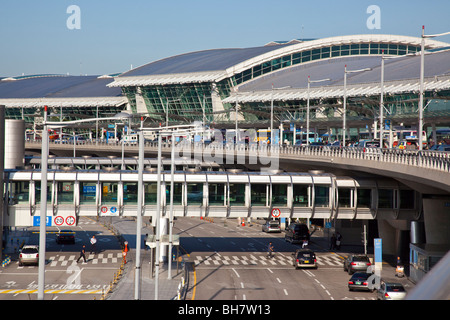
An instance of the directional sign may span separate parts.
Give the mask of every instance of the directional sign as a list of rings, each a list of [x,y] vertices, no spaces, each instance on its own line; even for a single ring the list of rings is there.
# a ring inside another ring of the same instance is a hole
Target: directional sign
[[[271,212],[272,216],[272,217],[276,218],[280,217],[281,213],[281,210],[277,208],[273,208]]]
[[[110,212],[114,214],[115,213],[117,212],[117,208],[115,207],[111,207],[110,210]]]
[[[40,216],[33,216],[33,226],[40,226]],[[49,216],[46,216],[46,226],[51,226],[52,219],[51,218],[53,217]]]

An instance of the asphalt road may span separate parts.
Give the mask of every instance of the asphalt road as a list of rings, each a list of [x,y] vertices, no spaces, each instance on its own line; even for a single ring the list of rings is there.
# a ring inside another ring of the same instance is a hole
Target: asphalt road
[[[354,291],[350,292],[347,285],[350,277],[347,272],[343,271],[343,258],[348,252],[332,252],[328,250],[326,237],[320,232],[312,235],[309,248],[316,252],[318,269],[295,269],[292,264],[292,253],[301,245],[288,243],[284,239],[284,233],[262,233],[260,223],[256,222],[251,225],[242,226],[237,224],[237,219],[215,219],[213,223],[198,218],[181,218],[175,221],[175,232],[180,234],[180,242],[186,253],[186,258],[195,263],[195,277],[193,286],[188,295],[188,299],[199,300],[351,300],[376,300],[376,292]],[[267,245],[271,240],[275,248],[275,257],[267,259]],[[393,267],[385,265],[383,273],[394,275]],[[403,280],[408,291],[408,280]]]
[[[80,217],[76,227],[71,228],[76,234],[76,244],[56,244],[56,227],[47,227],[46,242],[45,291],[44,300],[87,300],[102,299],[102,292],[105,292],[119,270],[122,260],[121,248],[116,236],[92,218]],[[38,266],[18,266],[18,260],[14,259],[11,263],[5,267],[0,269],[0,300],[36,300],[38,285]],[[29,228],[26,244],[39,244],[39,228]],[[97,254],[90,254],[90,245],[89,240],[94,234],[97,239]],[[77,264],[80,250],[83,244],[86,246],[86,264],[82,259]]]

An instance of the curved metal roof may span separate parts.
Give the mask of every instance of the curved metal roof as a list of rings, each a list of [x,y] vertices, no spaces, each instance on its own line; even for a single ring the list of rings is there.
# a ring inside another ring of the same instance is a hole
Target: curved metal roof
[[[142,66],[121,74],[120,77],[160,75],[177,73],[191,73],[224,70],[241,62],[249,59],[255,56],[275,50],[281,47],[289,46],[291,44],[275,45],[248,48],[214,49],[194,52],[177,55],[146,64]]]
[[[370,70],[356,73],[347,74],[347,95],[372,95],[381,93],[381,56],[361,56],[359,57],[342,57],[315,61],[285,69],[252,80],[239,86],[239,93],[237,97],[233,95],[223,100],[226,102],[233,102],[237,100],[242,102],[269,101],[273,98],[277,100],[289,100],[306,99],[307,91],[308,75],[312,81],[326,79],[331,80],[318,83],[311,83],[310,98],[329,98],[343,96],[344,70],[346,64],[348,71],[370,68]],[[419,91],[420,62],[420,55],[410,56],[391,57],[385,61],[384,78],[384,93],[390,93]],[[440,90],[450,88],[450,50],[425,54],[425,90]],[[288,86],[291,88],[280,90],[271,90],[273,84],[274,89]]]
[[[0,81],[0,99],[16,99],[39,98],[75,98],[98,97],[113,97],[122,96],[121,89],[107,87],[107,84],[113,81],[113,77],[84,76],[48,75],[39,76],[12,78],[5,78]]]

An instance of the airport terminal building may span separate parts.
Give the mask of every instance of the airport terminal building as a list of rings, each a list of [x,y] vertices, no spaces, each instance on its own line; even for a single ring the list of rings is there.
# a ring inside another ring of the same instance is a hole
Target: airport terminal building
[[[172,125],[202,121],[216,128],[234,128],[237,119],[240,128],[269,128],[272,111],[274,128],[286,129],[286,134],[294,128],[305,128],[307,101],[310,97],[310,118],[311,128],[323,134],[335,135],[337,139],[342,132],[343,97],[346,97],[346,114],[350,136],[355,128],[367,128],[376,124],[380,113],[381,78],[382,60],[384,60],[384,119],[402,125],[418,125],[418,111],[421,38],[391,35],[351,35],[313,40],[281,42],[272,42],[260,47],[204,50],[182,54],[162,59],[116,75],[95,76],[43,75],[2,78],[0,82],[0,103],[6,106],[6,118],[24,119],[31,124],[41,115],[44,104],[50,106],[53,115],[62,119],[76,119],[82,117],[106,117],[124,110],[146,116],[146,126],[153,126],[166,123]],[[426,39],[425,72],[424,76],[425,108],[426,126],[448,126],[450,122],[450,107],[448,100],[450,85],[450,44]],[[308,90],[308,76],[310,80],[310,90]]]

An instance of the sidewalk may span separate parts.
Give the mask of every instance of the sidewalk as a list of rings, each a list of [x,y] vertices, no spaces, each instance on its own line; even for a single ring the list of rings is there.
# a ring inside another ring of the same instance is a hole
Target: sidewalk
[[[128,243],[130,250],[127,255],[127,263],[122,277],[118,283],[108,295],[106,300],[135,300],[135,281],[136,231],[136,223],[134,218],[114,218],[112,224],[116,230],[118,230],[123,237]],[[177,272],[177,262],[172,262],[171,279],[168,279],[168,263],[161,263],[159,267],[158,292],[158,300],[177,300],[178,296],[178,289],[184,275],[184,272],[179,264]],[[142,246],[141,253],[140,300],[155,300],[155,288],[156,284],[155,277],[151,277],[150,260],[150,251],[144,249],[144,238],[146,234],[152,235],[152,230],[147,227],[143,227],[141,232],[142,236],[141,242]]]

